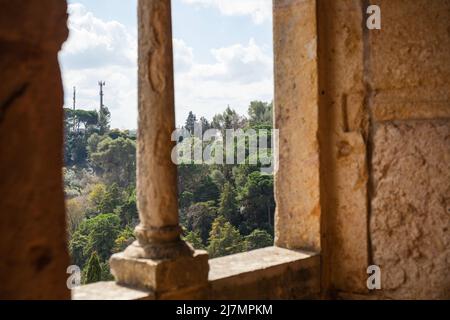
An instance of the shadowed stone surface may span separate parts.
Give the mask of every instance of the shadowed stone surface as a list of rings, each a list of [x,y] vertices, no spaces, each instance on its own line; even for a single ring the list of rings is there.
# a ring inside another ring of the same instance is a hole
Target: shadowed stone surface
[[[66,286],[66,269],[70,263],[66,243],[65,215],[62,171],[63,163],[63,91],[57,53],[68,34],[67,25],[66,2],[58,0],[24,1],[14,1],[0,0],[0,72],[2,80],[0,87],[0,291],[0,299],[67,299],[71,296]]]
[[[210,260],[210,270],[209,279],[211,286],[211,294],[210,298],[215,299],[264,299],[311,299],[318,298],[320,291],[320,257],[315,254],[299,251],[294,251],[276,247],[269,247],[253,251]]]
[[[209,282],[203,284],[198,280],[197,286],[156,293],[146,290],[141,290],[118,285],[113,282],[101,282],[73,289],[73,298],[78,300],[107,299],[139,300],[144,299],[185,299],[189,300],[206,299],[236,300],[243,299],[289,299],[302,298],[314,299],[319,297],[320,285],[320,256],[313,254],[299,251],[295,251],[274,247],[270,247],[253,251],[210,260]],[[187,263],[178,267],[177,272],[186,274],[193,266]],[[140,270],[154,270],[159,267],[155,264],[146,267],[138,266]],[[148,264],[148,259],[141,262]],[[167,266],[161,265],[161,269]],[[173,279],[171,274],[169,279]]]
[[[448,137],[450,109],[450,66],[447,62],[450,58],[450,2],[443,0],[430,2],[425,0],[409,1],[380,0],[375,3],[381,7],[382,30],[365,29],[366,9],[370,1],[343,0],[339,1],[318,1],[320,110],[321,200],[324,217],[322,227],[322,287],[339,296],[354,297],[367,295],[371,298],[450,298],[448,267],[449,263],[448,215],[444,214],[445,201],[448,197],[450,172],[448,157],[450,150]],[[382,272],[382,290],[368,292],[366,285],[366,267],[372,264],[380,264]]]
[[[368,235],[367,224],[368,204],[367,186],[369,175],[369,169],[367,165],[368,117],[365,108],[366,93],[364,83],[364,31],[362,23],[364,6],[362,1],[343,0],[341,1],[318,1],[318,27],[320,107],[319,124],[321,188],[320,196],[323,213],[321,234],[323,244],[322,249],[322,285],[324,289],[332,291],[339,290],[363,293],[367,293],[366,281],[367,277],[366,271],[370,254],[367,241]]]
[[[143,290],[135,289],[118,285],[114,282],[99,282],[74,288],[72,291],[72,300],[153,300],[154,296],[152,292]]]
[[[450,193],[450,63],[450,1],[443,0],[435,1],[418,0],[412,1],[398,1],[380,0],[379,4],[383,13],[383,26],[381,32],[368,33],[367,45],[370,52],[368,64],[368,81],[373,91],[370,105],[374,121],[371,164],[372,170],[370,231],[373,262],[381,266],[383,295],[388,298],[399,299],[448,299],[450,295],[450,216],[448,208]]]
[[[192,256],[180,256],[174,259],[159,260],[151,259],[133,259],[123,253],[114,254],[110,260],[111,271],[115,277],[118,284],[144,289],[148,289],[158,293],[173,291],[184,288],[200,286],[206,283],[209,269],[208,262],[208,254],[204,251],[196,251]]]
[[[316,20],[316,0],[298,1],[274,1],[274,44],[275,66],[275,128],[279,130],[279,142],[277,147],[279,156],[278,171],[275,176],[275,195],[276,203],[275,228],[275,242],[277,246],[293,249],[299,249],[321,251],[320,230],[321,209],[320,205],[319,176],[318,120],[317,45]]]
[[[375,132],[373,165],[374,171],[374,196],[372,203],[371,229],[374,263],[380,266],[382,273],[382,285],[385,295],[392,298],[430,299],[447,299],[450,293],[450,279],[449,275],[450,265],[450,120],[438,120],[434,121],[412,121],[405,123],[395,123],[380,125]]]

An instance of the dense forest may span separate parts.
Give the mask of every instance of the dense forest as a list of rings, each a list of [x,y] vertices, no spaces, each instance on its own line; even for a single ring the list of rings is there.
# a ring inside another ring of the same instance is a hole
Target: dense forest
[[[64,175],[69,241],[69,249],[73,263],[82,269],[82,282],[87,283],[112,279],[109,269],[108,260],[112,253],[123,251],[134,239],[133,231],[138,222],[138,214],[136,204],[136,132],[130,131],[110,130],[110,113],[105,106],[98,111],[65,109],[65,162]],[[275,205],[273,191],[273,175],[261,173],[261,161],[249,161],[243,164],[196,164],[188,160],[178,164],[179,213],[184,239],[198,249],[206,249],[212,258],[269,246],[273,243]],[[209,129],[215,129],[219,132],[229,129],[253,130],[258,133],[261,129],[270,130],[272,126],[272,103],[253,101],[249,107],[247,117],[240,115],[229,107],[210,121],[202,117],[198,119],[191,111],[182,129],[183,137],[193,136],[199,126],[203,132]],[[187,142],[181,138],[179,144]],[[270,140],[268,150],[271,155]]]

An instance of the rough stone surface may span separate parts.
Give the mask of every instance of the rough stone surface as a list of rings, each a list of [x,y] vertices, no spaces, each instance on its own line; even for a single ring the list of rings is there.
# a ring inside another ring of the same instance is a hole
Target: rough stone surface
[[[66,2],[58,0],[26,1],[14,1],[0,0],[0,72],[2,76],[2,83],[0,87],[0,195],[0,299],[65,299],[71,297],[66,285],[66,269],[70,263],[66,246],[64,197],[62,181],[63,151],[63,92],[57,54],[68,34],[67,25]]]
[[[186,300],[209,299],[231,300],[250,299],[315,299],[319,297],[320,287],[320,257],[316,254],[273,247],[253,251],[210,260],[209,282],[201,285],[159,293],[120,286],[112,282],[104,282],[78,287],[73,290],[73,299],[80,300],[103,300],[107,299],[122,300],[167,299]]]
[[[320,257],[316,254],[274,247],[270,247],[245,253],[210,260],[210,270],[209,279],[211,288],[210,298],[222,300],[245,299],[263,300],[270,299],[313,299],[318,298],[320,291]]]
[[[291,1],[279,0],[274,2],[275,103],[275,126],[279,131],[278,153],[279,153],[278,171],[275,177],[276,221],[275,243],[279,246],[292,249],[300,249],[320,251],[320,222],[321,214],[319,184],[319,159],[317,135],[318,131],[317,37],[316,30],[316,0],[300,1]]]
[[[173,76],[173,57],[171,23],[171,9],[169,0],[162,1],[139,1],[139,107],[137,161],[137,202],[140,219],[140,227],[136,230],[139,240],[143,245],[152,238],[165,241],[176,239],[180,234],[178,213],[177,190],[177,169],[171,158],[172,150],[176,143],[170,140],[175,126],[174,83]]]
[[[308,252],[296,251],[275,247],[270,247],[243,253],[212,259],[210,261],[211,270],[208,278],[210,281],[214,281],[252,272],[258,270],[286,264],[309,258],[316,255]]]
[[[414,89],[409,93],[413,96],[416,89],[430,88],[427,95],[432,97],[434,101],[441,100],[443,96],[448,98],[449,92],[448,85],[450,77],[449,51],[450,45],[450,1],[446,0],[429,1],[425,0],[416,0],[412,1],[404,0],[380,0],[376,2],[380,7],[382,14],[382,27],[381,31],[370,32],[368,42],[370,50],[370,77],[374,89],[391,91],[395,90]],[[419,94],[423,101],[424,90],[419,90]],[[416,100],[421,99],[416,95]]]
[[[449,150],[448,139],[450,108],[450,68],[447,62],[450,58],[450,1],[399,1],[380,0],[376,4],[381,6],[382,30],[369,30],[365,28],[366,9],[370,1],[318,1],[320,112],[319,116],[322,221],[322,255],[323,262],[322,287],[330,293],[348,297],[393,298],[449,298],[448,283],[448,236],[445,232],[448,222],[440,207],[448,196],[448,154]],[[366,287],[366,269],[369,264],[382,264],[383,290],[369,293]]]
[[[374,197],[372,201],[371,232],[374,264],[381,266],[383,294],[391,298],[444,299],[450,297],[450,277],[448,272],[450,267],[450,120],[416,121],[384,124],[378,127],[374,137],[374,152],[372,163],[374,178]]]
[[[383,13],[382,31],[367,34],[367,82],[373,92],[369,102],[373,123],[371,168],[372,166],[370,233],[373,263],[380,265],[382,272],[382,296],[397,299],[428,299],[433,298],[448,299],[450,295],[450,277],[448,273],[450,262],[450,242],[448,202],[450,191],[450,64],[450,1],[395,1],[381,0],[379,4]]]
[[[147,290],[141,290],[133,288],[121,286],[113,282],[99,282],[74,288],[72,291],[72,300],[154,300],[154,296],[153,292]]]
[[[111,271],[115,277],[118,284],[125,285],[138,288],[151,290],[157,294],[193,287],[201,286],[206,284],[209,270],[208,259],[208,254],[204,251],[196,251],[193,256],[181,256],[174,259],[159,260],[145,259],[133,259],[127,256],[123,253],[119,253],[112,256],[110,260]]]
[[[321,234],[323,238],[322,253],[323,264],[322,285],[325,291],[341,290],[355,292],[366,292],[366,269],[368,264],[367,223],[367,185],[368,181],[367,152],[368,117],[365,108],[364,65],[363,51],[364,47],[362,23],[362,1],[342,0],[344,1],[319,1],[318,6],[320,111],[319,116],[320,142],[321,201],[323,213]]]

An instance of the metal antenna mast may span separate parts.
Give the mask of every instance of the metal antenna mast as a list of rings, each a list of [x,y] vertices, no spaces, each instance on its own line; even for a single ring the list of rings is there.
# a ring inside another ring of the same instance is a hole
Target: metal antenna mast
[[[107,84],[103,81],[99,81],[98,83],[100,87],[100,110],[102,110],[104,106],[103,102],[103,98],[104,94],[103,91],[103,87]]]
[[[76,108],[76,88],[74,85],[73,90],[73,110],[77,109]]]
[[[73,90],[73,111],[77,110],[76,109],[76,88],[74,85]],[[76,127],[76,121],[75,112],[73,115],[73,130],[75,133]]]

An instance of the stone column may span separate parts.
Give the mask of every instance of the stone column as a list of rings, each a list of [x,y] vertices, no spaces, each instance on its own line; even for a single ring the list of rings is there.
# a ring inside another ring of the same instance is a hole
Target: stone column
[[[171,141],[171,135],[175,128],[173,58],[170,1],[147,1],[139,1],[139,109],[137,167],[137,196],[140,224],[136,229],[136,235],[138,239],[139,250],[129,249],[130,254],[139,257],[159,259],[173,257],[180,254],[189,254],[189,249],[180,239],[181,229],[179,225],[177,194],[177,169],[171,158],[171,152],[176,143]]]
[[[139,15],[139,110],[137,164],[137,195],[140,223],[135,232],[137,240],[123,252],[112,256],[110,261],[111,269],[118,283],[151,289],[157,291],[167,291],[174,288],[187,287],[207,282],[208,271],[208,257],[205,251],[194,251],[191,246],[180,239],[181,229],[179,224],[177,190],[177,169],[171,158],[172,150],[176,144],[170,140],[175,127],[173,57],[171,17],[171,7],[170,0],[140,0],[138,5]],[[189,264],[189,270],[185,269]]]

